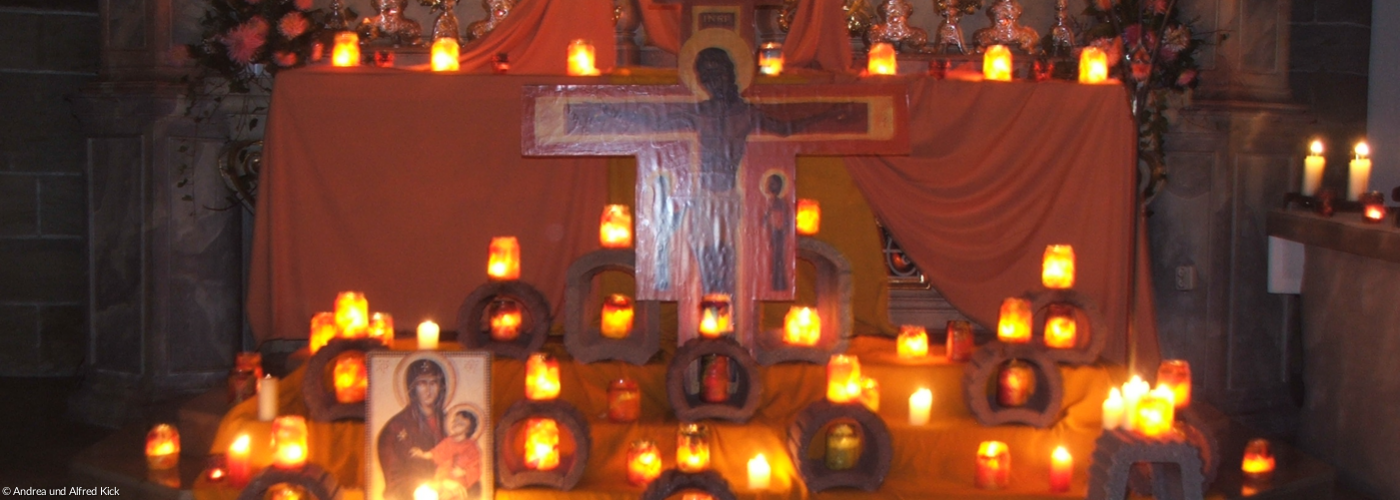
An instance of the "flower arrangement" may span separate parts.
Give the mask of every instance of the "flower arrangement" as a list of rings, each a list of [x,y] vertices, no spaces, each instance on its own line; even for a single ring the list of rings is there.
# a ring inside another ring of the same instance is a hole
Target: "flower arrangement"
[[[1199,49],[1208,43],[1206,39],[1198,37],[1190,22],[1182,19],[1176,0],[1088,0],[1088,8],[1083,12],[1093,20],[1084,32],[1085,44],[1104,49],[1111,67],[1120,71],[1120,79],[1128,89],[1133,112],[1139,127],[1139,159],[1144,169],[1142,180],[1144,199],[1150,199],[1166,181],[1162,140],[1170,126],[1170,112],[1174,104],[1189,99],[1190,91],[1197,86],[1200,66],[1195,57]]]
[[[270,77],[282,69],[304,66],[307,62],[320,58],[324,40],[326,15],[319,9],[313,9],[313,0],[210,0],[208,9],[201,19],[202,34],[200,43],[187,46],[190,57],[200,66],[227,80],[229,92],[246,93],[255,86],[266,89]]]

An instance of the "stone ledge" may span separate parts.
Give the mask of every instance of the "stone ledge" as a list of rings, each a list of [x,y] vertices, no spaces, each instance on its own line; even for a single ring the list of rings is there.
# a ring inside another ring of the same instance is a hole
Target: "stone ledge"
[[[1400,229],[1395,226],[1393,213],[1380,223],[1363,223],[1358,213],[1338,213],[1334,217],[1326,218],[1314,213],[1294,210],[1273,210],[1268,214],[1267,225],[1268,235],[1316,246],[1382,260],[1400,263]]]

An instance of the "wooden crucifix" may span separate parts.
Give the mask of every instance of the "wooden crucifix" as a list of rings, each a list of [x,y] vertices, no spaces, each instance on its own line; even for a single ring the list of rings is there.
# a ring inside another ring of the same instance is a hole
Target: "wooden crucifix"
[[[638,163],[635,206],[637,267],[635,275],[638,300],[680,301],[680,341],[693,337],[701,295],[718,293],[731,295],[742,343],[749,343],[756,300],[792,301],[795,287],[796,241],[793,224],[796,155],[907,154],[909,149],[907,95],[902,85],[766,85],[749,87],[754,71],[752,49],[731,31],[712,29],[698,31],[679,53],[681,86],[526,86],[521,151],[531,156],[636,156]]]

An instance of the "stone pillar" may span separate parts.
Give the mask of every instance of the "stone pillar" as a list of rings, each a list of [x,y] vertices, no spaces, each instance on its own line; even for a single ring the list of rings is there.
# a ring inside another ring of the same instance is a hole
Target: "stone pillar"
[[[217,168],[219,156],[229,138],[228,119],[239,120],[207,100],[191,110],[187,86],[177,80],[190,69],[181,67],[171,49],[187,41],[198,28],[194,22],[204,3],[166,0],[103,0],[100,6],[102,61],[100,79],[73,96],[74,110],[85,130],[87,155],[88,255],[87,345],[84,384],[70,402],[71,417],[90,423],[115,427],[143,416],[144,408],[153,403],[208,389],[223,382],[235,353],[243,347],[243,208],[231,197]]]
[[[1229,33],[1229,39],[1205,50],[1200,59],[1205,69],[1193,105],[1181,112],[1165,142],[1168,185],[1150,206],[1148,222],[1158,326],[1163,358],[1182,358],[1191,362],[1195,386],[1205,399],[1233,416],[1257,415],[1256,425],[1269,431],[1287,430],[1296,415],[1296,402],[1289,396],[1289,351],[1297,348],[1297,297],[1267,293],[1267,211],[1280,205],[1286,192],[1298,189],[1310,117],[1305,108],[1289,102],[1288,61],[1289,0],[1183,0],[1184,18],[1198,18],[1197,31]],[[1156,367],[1142,367],[1148,376]]]

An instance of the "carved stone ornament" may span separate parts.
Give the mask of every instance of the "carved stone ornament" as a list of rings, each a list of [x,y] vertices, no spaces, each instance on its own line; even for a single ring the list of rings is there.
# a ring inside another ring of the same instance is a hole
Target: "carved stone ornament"
[[[479,39],[492,31],[509,16],[514,7],[516,0],[482,0],[482,7],[487,12],[487,16],[483,19],[472,23],[468,28],[467,38],[469,41]]]
[[[881,9],[884,22],[870,26],[869,30],[866,35],[867,46],[872,46],[876,43],[885,42],[893,44],[902,52],[924,52],[924,47],[928,40],[926,30],[908,25],[908,19],[912,12],[912,6],[905,0],[886,0]]]
[[[451,38],[460,42],[461,36],[458,19],[454,11],[459,0],[421,0],[423,4],[430,6],[432,13],[436,14],[430,38],[435,41],[440,38]]]
[[[979,53],[992,45],[1005,45],[1019,49],[1026,54],[1038,54],[1039,35],[1034,29],[1020,24],[1019,19],[1024,11],[1017,0],[996,0],[986,11],[992,22],[991,26],[977,31],[974,36]]]
[[[1056,20],[1050,31],[1051,56],[1070,57],[1076,44],[1075,40],[1076,36],[1071,24],[1072,23],[1068,9],[1068,0],[1056,0],[1055,15]]]
[[[964,15],[971,14],[981,7],[981,0],[935,0],[935,8],[943,18],[935,32],[933,51],[937,53],[949,54],[955,49],[957,54],[964,54],[968,53],[964,40],[964,36],[960,23]]]

